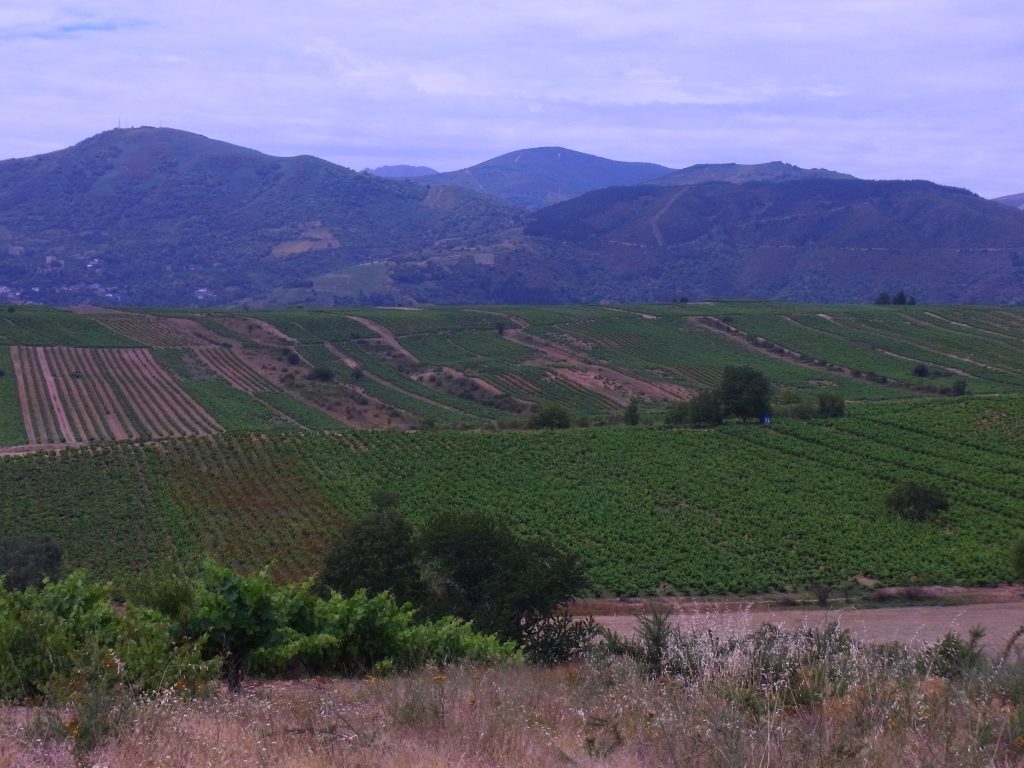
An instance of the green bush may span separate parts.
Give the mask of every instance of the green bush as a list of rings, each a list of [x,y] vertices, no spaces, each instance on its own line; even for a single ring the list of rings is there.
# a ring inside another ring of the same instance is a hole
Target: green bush
[[[569,428],[572,424],[571,416],[567,410],[557,405],[548,405],[540,408],[529,417],[527,424],[528,428],[533,429],[560,429]]]
[[[902,518],[914,521],[926,521],[931,519],[938,513],[947,509],[949,504],[945,494],[940,490],[912,482],[906,482],[895,487],[886,497],[885,504],[890,512]]]
[[[48,537],[18,537],[12,538],[0,539],[0,578],[6,578],[7,587],[14,589],[24,589],[30,586],[40,586],[45,577],[55,578],[61,569],[62,557],[61,549],[53,539]]]
[[[194,612],[183,629],[187,635],[206,637],[204,652],[207,658],[222,658],[230,689],[237,690],[245,673],[272,676],[295,672],[347,674],[412,668],[428,661],[443,662],[464,659],[495,661],[516,656],[515,644],[501,644],[496,638],[478,633],[470,625],[447,618],[435,623],[416,623],[414,608],[407,603],[400,605],[388,591],[371,596],[363,589],[348,597],[332,591],[325,599],[315,593],[313,580],[283,586],[275,585],[266,570],[246,576],[208,560],[200,572]]]
[[[10,701],[45,698],[62,704],[96,673],[97,663],[111,675],[111,684],[135,691],[157,690],[179,683],[193,689],[217,670],[217,662],[201,662],[200,649],[203,639],[189,642],[176,637],[172,620],[153,610],[129,605],[119,609],[111,600],[108,586],[89,583],[78,571],[61,581],[51,582],[19,592],[0,587],[0,669],[0,699]]]

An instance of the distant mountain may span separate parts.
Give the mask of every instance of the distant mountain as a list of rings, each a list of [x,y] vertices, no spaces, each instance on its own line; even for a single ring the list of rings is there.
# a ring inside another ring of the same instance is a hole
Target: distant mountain
[[[620,163],[562,149],[523,150],[470,169],[486,193],[449,184],[423,184],[356,172],[313,157],[278,158],[178,130],[143,128],[105,132],[62,151],[0,163],[0,300],[26,300],[61,304],[222,305],[589,302],[721,297],[865,302],[881,291],[903,290],[930,302],[1024,303],[1024,212],[961,190],[923,182],[875,182],[844,178],[781,178],[817,173],[779,164],[694,167],[691,180],[711,172],[735,182],[761,175],[772,179],[734,183],[716,181],[686,185],[633,184],[643,174],[665,177],[669,169],[649,164]],[[542,194],[579,196],[529,213],[490,196],[502,189],[507,198],[534,199]],[[623,184],[580,193],[588,184]]]
[[[923,182],[812,179],[781,184],[761,182],[738,184],[717,182],[681,187],[637,186],[598,190],[531,214],[522,239],[489,267],[470,265],[444,272],[434,267],[429,282],[417,283],[417,271],[409,268],[395,275],[407,292],[422,301],[438,301],[455,294],[470,302],[579,302],[669,300],[677,297],[775,299],[799,301],[869,302],[881,291],[905,290],[924,302],[1024,303],[1024,213],[961,190]]]
[[[416,182],[434,185],[454,185],[491,195],[514,205],[532,209],[536,209],[572,198],[589,191],[612,186],[633,185],[663,176],[673,170],[658,164],[616,161],[559,147],[545,147],[514,151],[465,169],[416,178]]]
[[[1020,209],[1024,209],[1024,193],[1021,193],[995,198],[995,202],[1001,203],[1007,205]]]
[[[648,182],[659,185],[678,186],[718,181],[734,183],[767,182],[777,183],[816,178],[841,179],[855,179],[850,175],[825,169],[806,169],[779,161],[757,164],[738,164],[732,163],[695,165],[676,171]]]
[[[439,174],[437,170],[424,166],[400,165],[388,165],[370,169],[365,169],[366,172],[376,176],[395,179],[408,179]]]
[[[545,263],[564,246],[572,252],[568,283],[590,285],[587,297],[596,299],[615,292],[620,299],[673,296],[773,298],[803,301],[867,301],[883,290],[905,289],[927,302],[1024,303],[1024,214],[962,190],[923,182],[812,179],[785,183],[711,183],[677,188],[652,186],[601,190],[535,213],[525,232],[546,247]]]
[[[518,212],[495,199],[457,188],[432,188],[361,173],[312,157],[277,158],[187,132],[156,127],[107,131],[67,149],[39,156],[0,163],[0,295],[59,303],[171,304],[308,301],[347,297],[349,302],[389,292],[384,260],[443,254],[467,240],[477,245],[518,220]]]

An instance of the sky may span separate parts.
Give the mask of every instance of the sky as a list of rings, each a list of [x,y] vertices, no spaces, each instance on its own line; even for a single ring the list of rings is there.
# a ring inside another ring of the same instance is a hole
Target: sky
[[[922,178],[970,189],[987,197],[1024,192],[1024,2],[1017,0],[522,0],[508,2],[445,0],[292,0],[95,1],[2,0],[0,21],[0,159],[54,151],[110,128],[151,125],[183,129],[276,155],[312,154],[355,169],[405,163],[452,171],[526,146],[562,146],[615,159],[655,162],[675,168],[699,163],[784,161],[807,167],[825,167],[867,178]]]

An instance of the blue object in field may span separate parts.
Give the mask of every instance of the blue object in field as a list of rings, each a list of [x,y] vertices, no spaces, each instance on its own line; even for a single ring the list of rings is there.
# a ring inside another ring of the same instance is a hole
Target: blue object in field
[[[764,415],[762,418],[762,424],[766,425],[766,426],[771,424],[771,416],[769,415]]]

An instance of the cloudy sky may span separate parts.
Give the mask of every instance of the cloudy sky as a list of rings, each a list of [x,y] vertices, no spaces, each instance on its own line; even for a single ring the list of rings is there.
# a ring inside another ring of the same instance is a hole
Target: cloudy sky
[[[558,145],[617,159],[654,161],[677,168],[700,162],[759,162],[778,159],[809,167],[827,167],[869,178],[928,178],[993,196],[1024,191],[1024,4],[1018,0],[522,0],[507,3],[488,0],[292,0],[91,1],[4,0],[0,12],[0,158],[25,156],[61,148],[119,124],[175,126],[277,155],[314,154],[354,168],[396,163],[426,164],[441,170],[460,168],[517,148]]]

